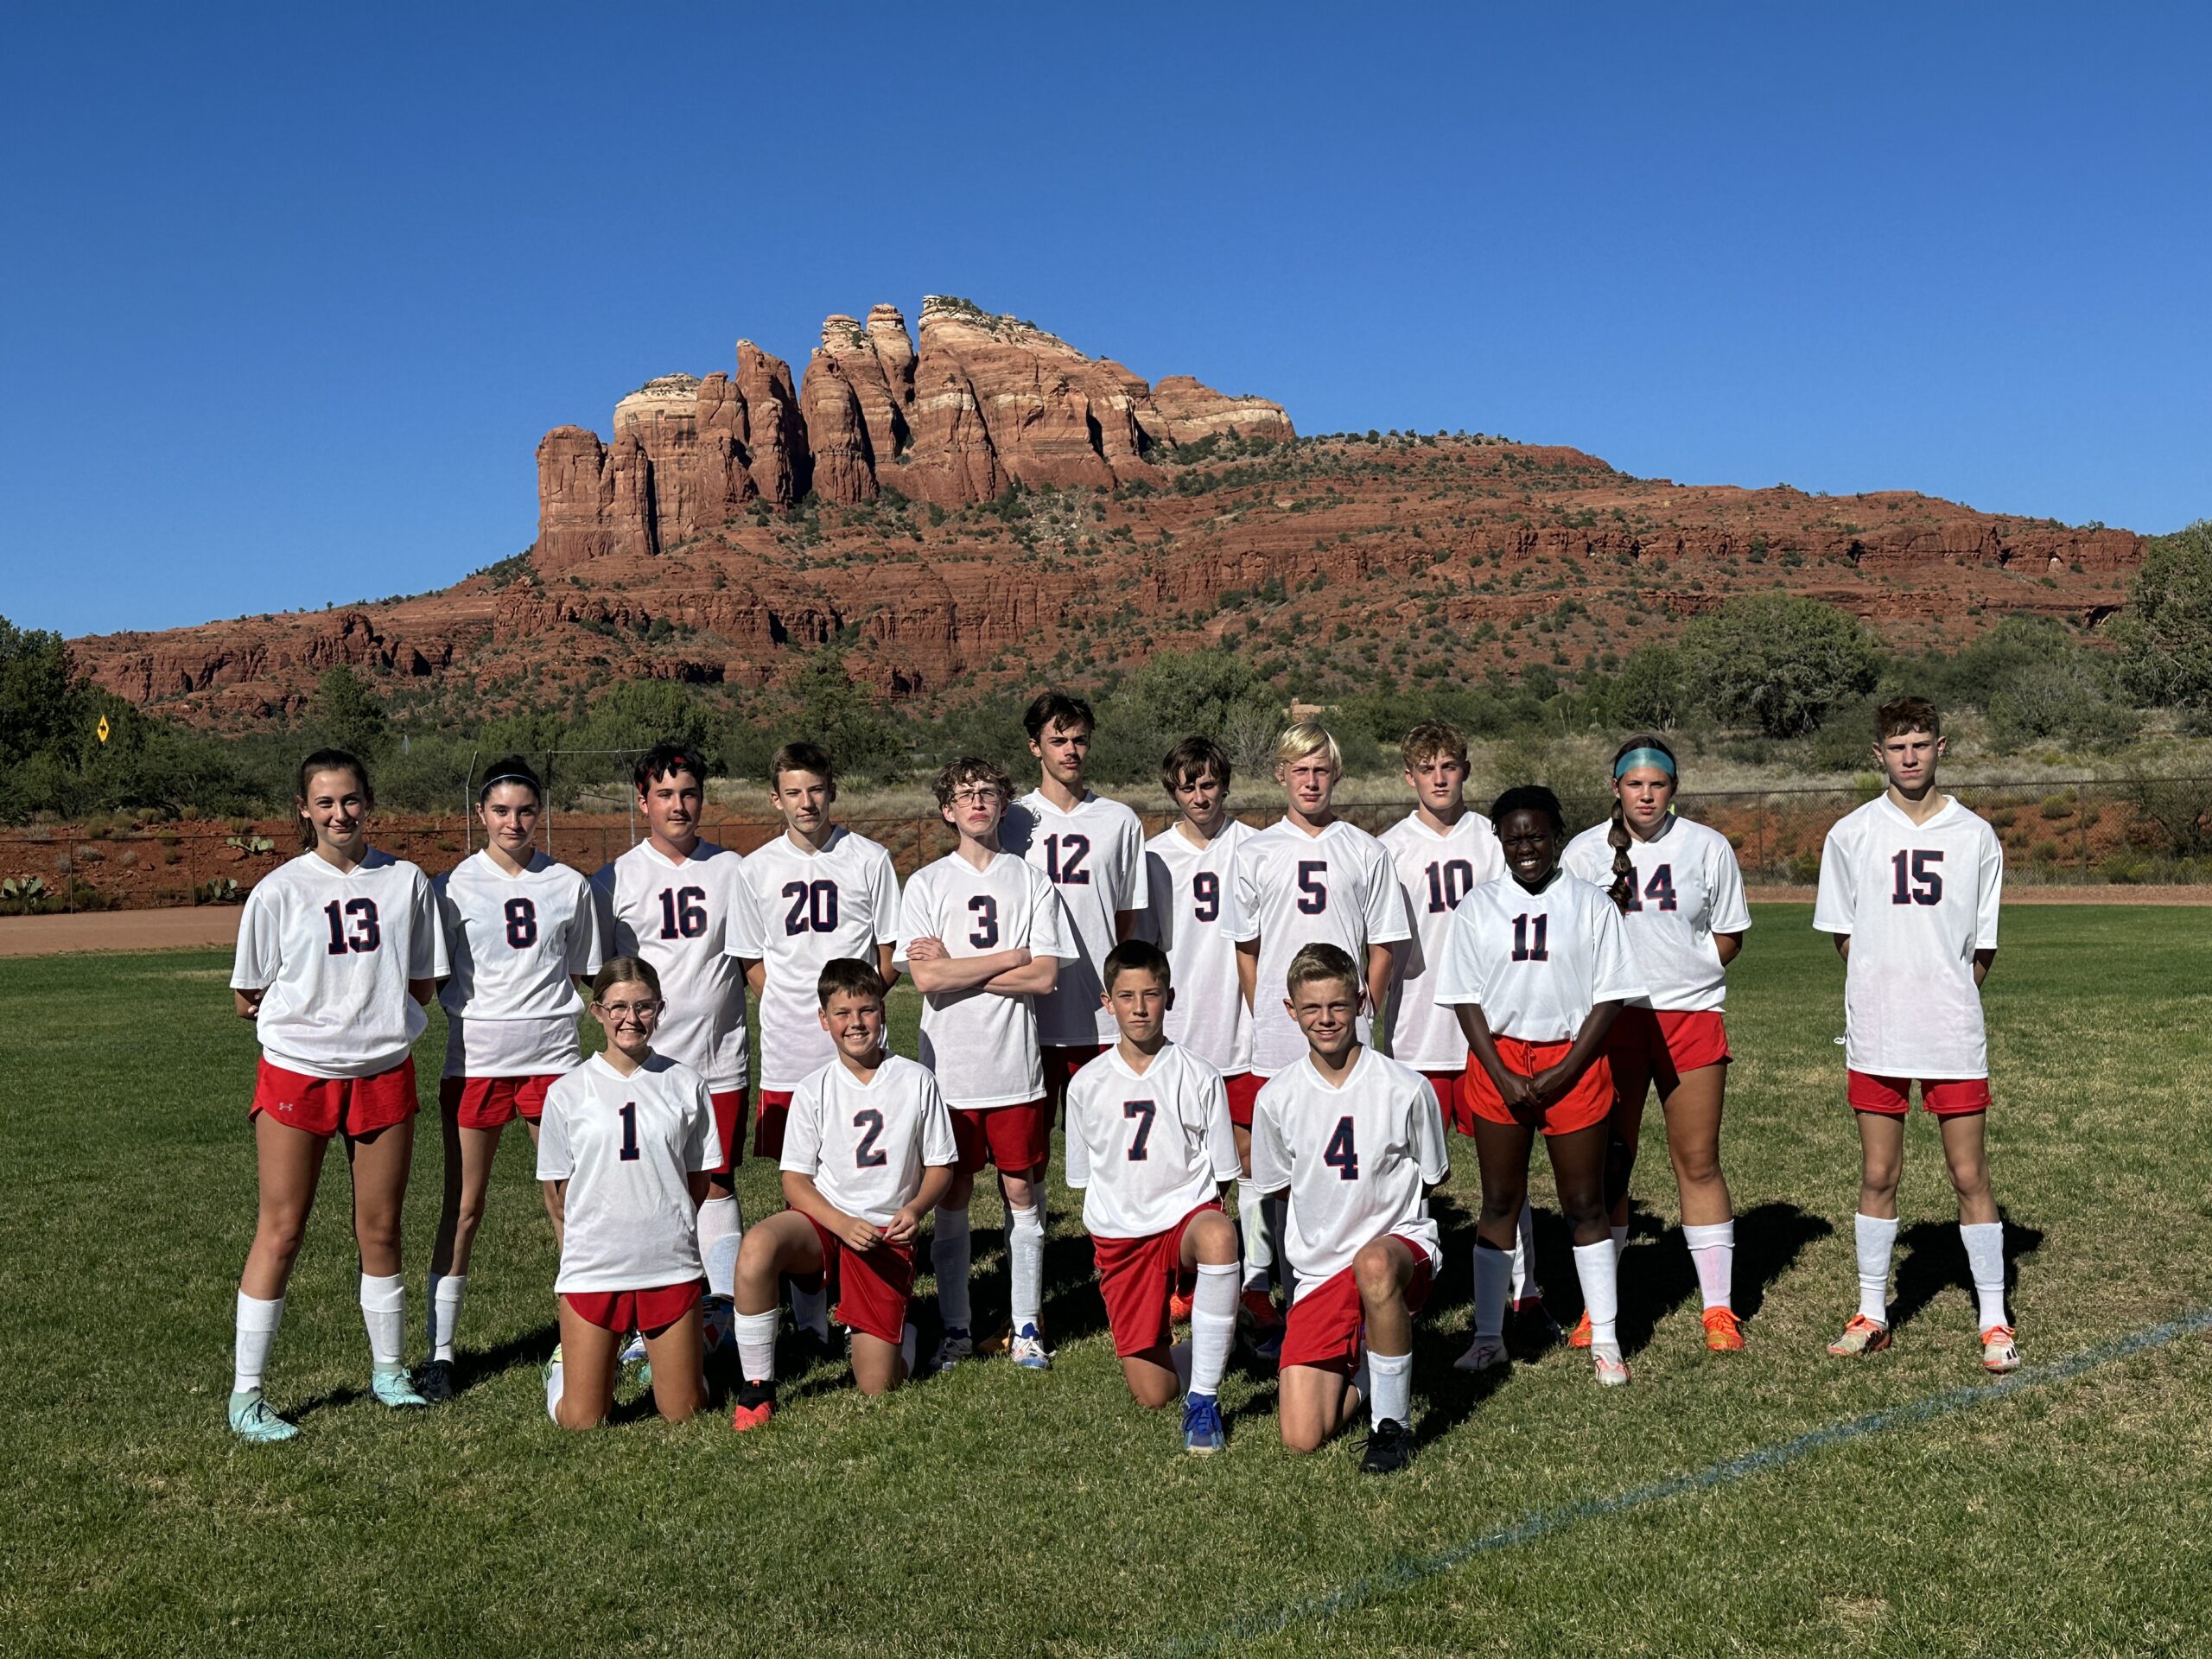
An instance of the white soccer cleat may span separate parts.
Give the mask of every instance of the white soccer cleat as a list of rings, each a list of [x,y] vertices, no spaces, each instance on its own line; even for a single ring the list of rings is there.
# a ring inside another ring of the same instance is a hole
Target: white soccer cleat
[[[1035,1324],[1026,1324],[1012,1339],[1009,1352],[1013,1363],[1021,1368],[1036,1370],[1046,1370],[1051,1369],[1052,1360]]]
[[[1470,1372],[1481,1372],[1506,1366],[1510,1361],[1503,1337],[1478,1334],[1465,1351],[1452,1362],[1456,1370]]]
[[[2017,1370],[2021,1363],[2016,1344],[2014,1329],[2007,1325],[1999,1324],[1988,1327],[1980,1333],[1983,1367],[1989,1372],[2002,1374]]]
[[[1624,1387],[1630,1382],[1630,1370],[1618,1345],[1592,1344],[1592,1351],[1595,1379],[1601,1387]]]

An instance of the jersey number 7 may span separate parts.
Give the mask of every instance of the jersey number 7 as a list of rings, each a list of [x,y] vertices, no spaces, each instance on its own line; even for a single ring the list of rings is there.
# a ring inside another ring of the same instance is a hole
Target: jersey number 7
[[[1147,1099],[1124,1101],[1124,1119],[1137,1120],[1137,1127],[1128,1146],[1127,1157],[1128,1161],[1146,1161],[1148,1157],[1148,1140],[1156,1118],[1156,1102]]]

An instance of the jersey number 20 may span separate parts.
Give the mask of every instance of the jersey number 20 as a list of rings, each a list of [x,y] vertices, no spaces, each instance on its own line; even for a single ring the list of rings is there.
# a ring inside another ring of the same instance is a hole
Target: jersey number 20
[[[798,936],[810,930],[820,933],[836,930],[839,918],[839,890],[835,881],[824,879],[810,882],[795,881],[786,883],[781,889],[781,897],[792,901],[785,920],[787,936]]]

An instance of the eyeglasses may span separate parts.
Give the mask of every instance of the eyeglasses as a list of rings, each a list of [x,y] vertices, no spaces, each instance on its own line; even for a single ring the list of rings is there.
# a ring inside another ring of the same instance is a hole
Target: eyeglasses
[[[957,805],[985,805],[994,804],[999,800],[1001,793],[995,786],[977,786],[956,790],[950,799]]]
[[[595,1003],[595,1007],[609,1019],[619,1023],[626,1020],[634,1020],[641,1023],[656,1016],[665,1007],[662,1001],[648,1000],[636,1003]]]

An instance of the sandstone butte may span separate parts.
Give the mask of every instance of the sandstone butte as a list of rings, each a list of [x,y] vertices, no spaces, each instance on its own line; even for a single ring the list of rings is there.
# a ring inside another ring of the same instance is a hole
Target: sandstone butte
[[[1305,647],[1360,654],[1374,677],[1578,664],[1657,638],[1736,592],[1788,589],[1853,609],[1897,646],[1956,642],[2006,613],[2057,615],[2093,632],[2119,607],[2144,543],[2134,533],[1989,513],[1908,491],[1832,497],[1632,477],[1578,449],[1485,437],[1299,438],[1281,406],[1171,376],[1154,384],[1023,321],[931,296],[913,338],[896,307],[829,318],[804,373],[741,340],[733,373],[659,376],[615,405],[610,437],[563,425],[537,446],[539,535],[531,548],[442,591],[403,600],[73,641],[79,660],[111,690],[182,718],[228,726],[298,710],[320,674],[341,663],[492,709],[638,676],[751,688],[780,678],[808,649],[842,645],[848,673],[891,696],[934,701],[971,687],[1122,670],[1154,651],[1226,643],[1249,652],[1295,696]]]

